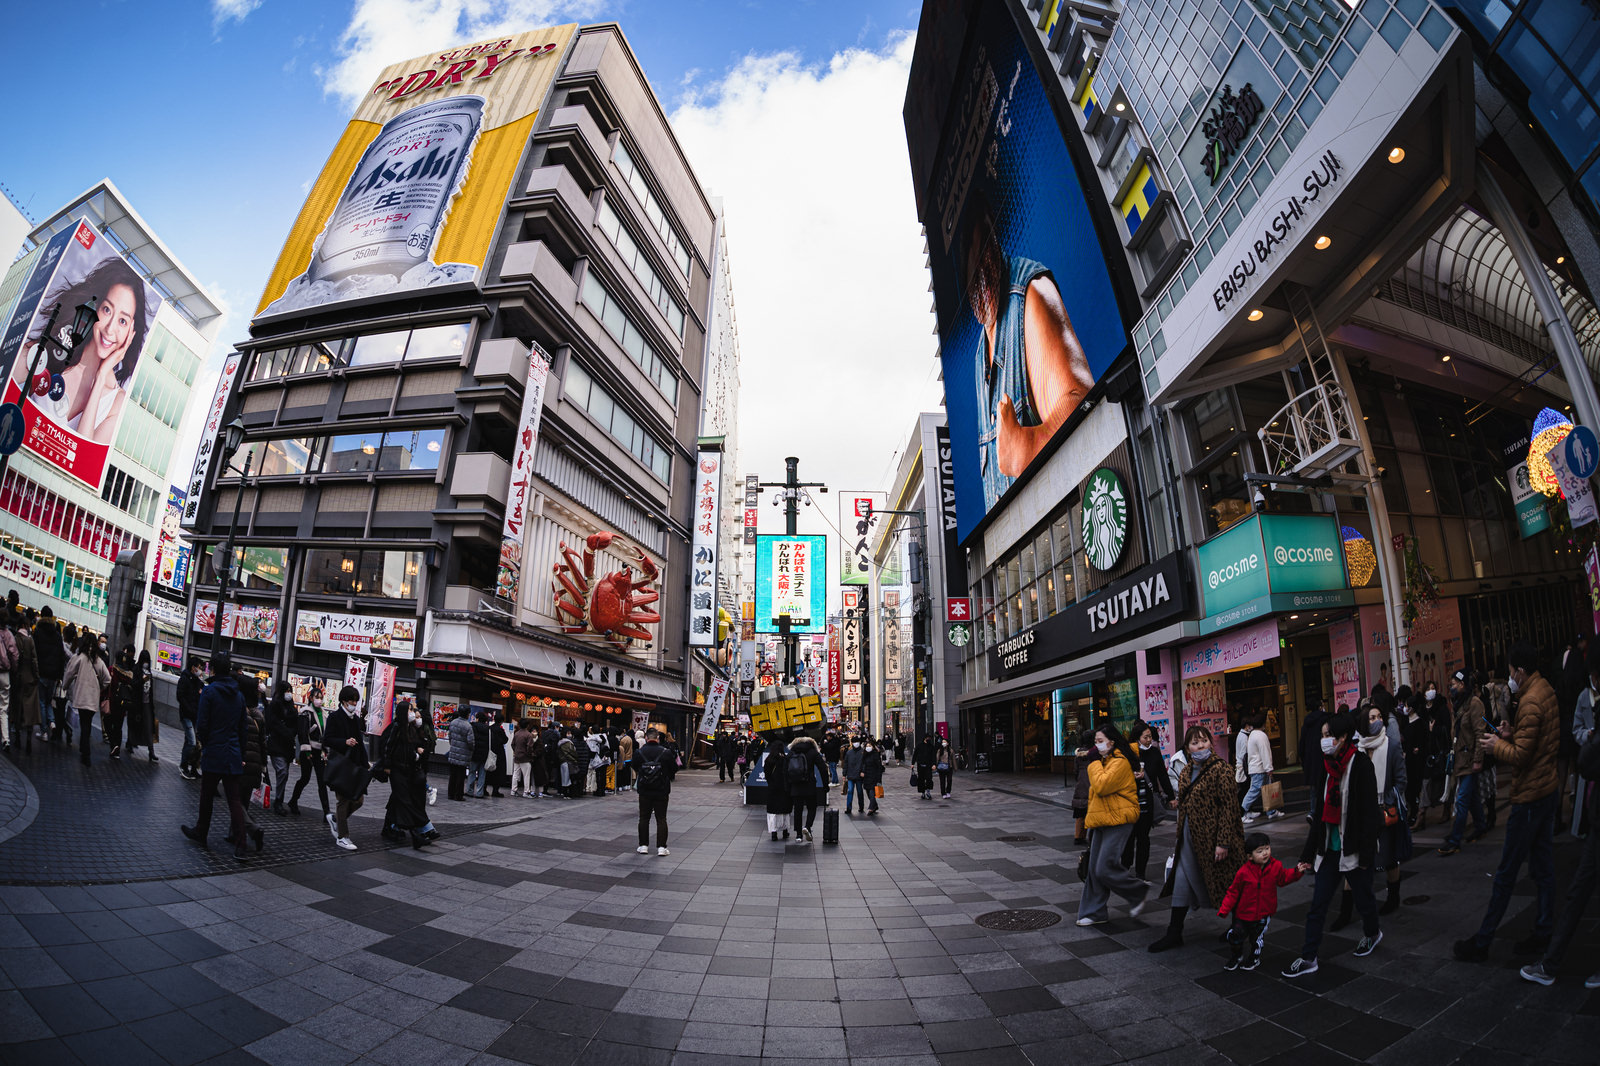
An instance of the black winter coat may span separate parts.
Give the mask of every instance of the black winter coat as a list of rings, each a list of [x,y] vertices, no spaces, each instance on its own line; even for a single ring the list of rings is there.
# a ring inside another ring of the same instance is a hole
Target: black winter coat
[[[268,704],[265,717],[267,755],[289,759],[295,757],[298,726],[298,715],[292,702],[287,697],[277,697]]]
[[[178,681],[176,695],[180,718],[184,721],[192,721],[197,717],[201,692],[203,691],[203,682],[189,670],[185,670]]]
[[[1349,810],[1345,812],[1345,830],[1340,853],[1356,855],[1358,866],[1369,869],[1374,866],[1380,835],[1384,827],[1377,795],[1375,770],[1366,753],[1357,750],[1346,771],[1349,776],[1348,802]],[[1325,790],[1312,795],[1312,825],[1302,852],[1301,860],[1310,863],[1326,848],[1328,826],[1322,822]]]
[[[59,681],[64,674],[67,658],[59,626],[52,621],[39,620],[33,630],[40,679]]]
[[[242,755],[243,771],[241,786],[245,791],[252,791],[259,786],[267,761],[266,736],[265,724],[262,716],[252,708],[247,708],[243,731]]]

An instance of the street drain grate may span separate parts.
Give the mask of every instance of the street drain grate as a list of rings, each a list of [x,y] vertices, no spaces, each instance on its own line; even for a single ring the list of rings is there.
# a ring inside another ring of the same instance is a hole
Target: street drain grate
[[[975,918],[976,924],[988,929],[998,931],[1029,931],[1042,929],[1055,925],[1061,920],[1061,916],[1054,912],[1036,909],[1017,909],[989,912]]]
[[[1031,835],[1007,835],[997,838],[1001,842],[1016,843],[1029,842],[1034,841],[1035,837]]]
[[[1413,906],[1426,904],[1431,900],[1431,896],[1427,895],[1419,895],[1404,898],[1403,903],[1408,906]]]

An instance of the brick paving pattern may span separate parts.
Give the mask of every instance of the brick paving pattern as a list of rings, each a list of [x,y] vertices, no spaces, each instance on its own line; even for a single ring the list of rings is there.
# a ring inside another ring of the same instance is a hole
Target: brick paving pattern
[[[1448,860],[1430,854],[1439,832],[1422,833],[1403,894],[1429,898],[1385,920],[1384,945],[1367,960],[1350,957],[1355,927],[1327,937],[1320,974],[1296,984],[1275,976],[1298,946],[1309,888],[1286,888],[1262,972],[1225,973],[1215,916],[1191,918],[1186,948],[1154,957],[1143,950],[1166,924],[1164,904],[1134,920],[1114,901],[1111,924],[1083,930],[1072,924],[1079,888],[1064,791],[1042,779],[958,776],[956,802],[924,802],[892,788],[878,819],[844,819],[839,847],[769,842],[759,809],[740,806],[736,789],[702,773],[683,775],[673,795],[671,856],[636,855],[633,799],[522,802],[542,817],[484,831],[459,825],[427,851],[369,849],[265,869],[115,885],[0,887],[0,1062],[478,1063],[865,1064],[1340,1063],[1416,1066],[1451,1063],[1592,1062],[1600,1031],[1600,995],[1570,978],[1547,990],[1518,980],[1508,944],[1528,931],[1531,885],[1518,896],[1487,966],[1451,962],[1448,944],[1477,925],[1500,833]],[[988,932],[973,921],[988,910],[1034,907],[1062,911],[1062,923],[1037,932]],[[0,879],[18,881],[39,852],[19,849],[61,803],[43,784],[40,823],[0,848]],[[121,805],[124,835],[162,842],[172,811]],[[104,870],[91,848],[71,839],[52,851],[58,875]],[[1266,827],[1283,853],[1296,854],[1305,823],[1295,816]],[[1572,953],[1580,970],[1597,961],[1595,920]],[[1170,848],[1171,824],[1157,831],[1152,873]],[[1575,849],[1557,846],[1563,877]]]

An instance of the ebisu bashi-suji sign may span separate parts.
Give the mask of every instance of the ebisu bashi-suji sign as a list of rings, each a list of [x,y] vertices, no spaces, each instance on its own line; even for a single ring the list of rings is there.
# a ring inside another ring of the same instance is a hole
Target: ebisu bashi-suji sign
[[[1205,606],[1201,632],[1212,632],[1279,611],[1317,610],[1351,606],[1354,601],[1347,579],[1338,525],[1331,515],[1253,515],[1197,547],[1198,579]]]

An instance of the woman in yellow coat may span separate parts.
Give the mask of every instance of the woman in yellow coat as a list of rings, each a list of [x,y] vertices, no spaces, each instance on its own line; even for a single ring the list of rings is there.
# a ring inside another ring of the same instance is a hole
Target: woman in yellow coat
[[[1138,915],[1144,907],[1150,886],[1134,876],[1123,863],[1122,854],[1140,814],[1135,773],[1141,772],[1136,746],[1129,744],[1112,724],[1106,723],[1096,728],[1095,749],[1088,767],[1089,802],[1085,822],[1091,836],[1088,874],[1080,901],[1078,926],[1089,926],[1107,923],[1107,905],[1112,892],[1131,902],[1130,915]]]

